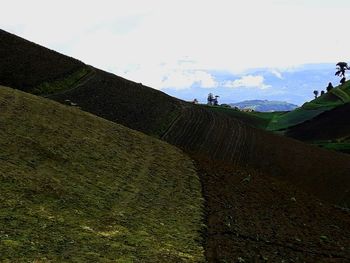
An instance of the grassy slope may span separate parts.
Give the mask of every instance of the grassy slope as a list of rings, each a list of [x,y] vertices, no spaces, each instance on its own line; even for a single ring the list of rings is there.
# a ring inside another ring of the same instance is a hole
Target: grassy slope
[[[0,142],[1,146],[0,161],[0,260],[19,262],[43,259],[58,262],[107,262],[111,261],[124,262],[196,262],[203,259],[200,234],[202,210],[202,202],[200,184],[191,160],[179,150],[165,143],[124,127],[88,114],[76,109],[14,90],[0,87]]]
[[[312,119],[324,112],[328,111],[345,104],[350,102],[350,82],[346,82],[345,84],[337,87],[333,89],[329,92],[311,101],[306,103],[301,107],[295,110],[285,114],[272,119],[270,123],[267,127],[267,130],[273,130],[271,131],[280,130],[284,130]]]

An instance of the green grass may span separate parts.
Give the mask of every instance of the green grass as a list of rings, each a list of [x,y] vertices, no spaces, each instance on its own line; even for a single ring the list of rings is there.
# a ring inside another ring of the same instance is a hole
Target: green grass
[[[35,94],[36,95],[43,95],[43,96],[52,94],[66,90],[73,87],[76,84],[84,77],[88,75],[91,71],[92,70],[87,67],[82,67],[84,68],[81,68],[77,71],[63,78],[50,82],[45,82],[41,84],[34,88],[33,89],[31,93]]]
[[[200,183],[191,160],[178,149],[158,140],[71,107],[0,86],[0,204],[0,261],[5,262],[186,262],[204,262],[203,250],[201,238],[203,205]]]
[[[295,125],[299,124],[316,116],[325,111],[325,108],[319,109],[310,110],[306,110],[302,108],[298,108],[290,112],[273,117],[266,128],[268,130],[275,131],[282,130]]]

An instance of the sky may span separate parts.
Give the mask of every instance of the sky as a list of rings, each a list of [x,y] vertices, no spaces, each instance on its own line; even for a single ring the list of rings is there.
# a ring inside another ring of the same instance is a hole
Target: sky
[[[340,0],[241,0],[204,0],[200,1],[194,0],[138,0],[101,0],[97,1],[67,0],[54,1],[44,0],[21,1],[17,0],[6,1],[0,0],[1,8],[0,24],[1,28],[37,43],[78,59],[86,63],[179,97],[186,93],[188,98],[210,92],[223,91],[237,95],[247,90],[251,93],[265,92],[266,98],[281,91],[284,85],[275,86],[267,82],[266,72],[273,74],[278,79],[283,79],[284,72],[289,72],[298,68],[305,64],[335,63],[350,60],[350,36],[347,32],[350,1]],[[258,75],[254,72],[264,68],[266,73]]]

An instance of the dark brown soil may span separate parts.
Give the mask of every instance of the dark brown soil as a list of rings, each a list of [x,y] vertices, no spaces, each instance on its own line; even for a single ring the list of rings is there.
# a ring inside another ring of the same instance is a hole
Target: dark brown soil
[[[203,186],[203,193],[205,197],[207,213],[206,254],[208,262],[346,262],[350,262],[350,212],[335,207],[323,202],[311,195],[304,192],[281,178],[262,174],[253,170],[249,170],[219,162],[192,156],[196,159]]]

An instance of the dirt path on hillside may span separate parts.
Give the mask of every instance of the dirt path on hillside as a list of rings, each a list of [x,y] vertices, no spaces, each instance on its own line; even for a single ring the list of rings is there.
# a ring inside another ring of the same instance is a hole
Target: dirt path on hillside
[[[206,201],[207,214],[206,255],[208,262],[311,262],[350,262],[350,216],[349,212],[322,202],[316,198],[299,190],[281,179],[270,176],[262,175],[256,172],[216,163],[203,158],[196,158],[197,164],[202,182],[203,191]]]

